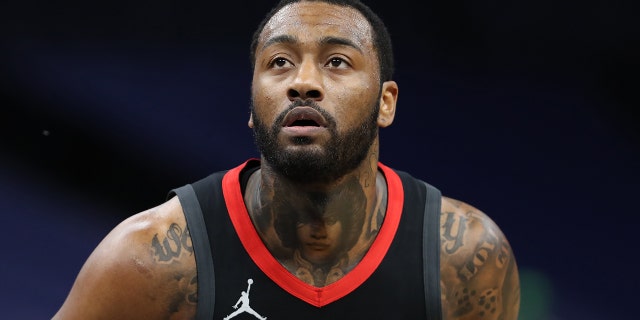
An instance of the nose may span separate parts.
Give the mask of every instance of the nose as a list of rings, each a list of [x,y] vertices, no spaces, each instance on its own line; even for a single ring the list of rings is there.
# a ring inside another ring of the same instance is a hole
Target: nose
[[[310,223],[311,234],[310,234],[312,238],[317,239],[323,239],[327,237],[325,224],[321,221],[315,221]]]
[[[307,59],[302,61],[287,92],[288,97],[290,100],[301,99],[313,99],[318,101],[323,99],[322,78],[322,72],[319,66],[310,59]]]

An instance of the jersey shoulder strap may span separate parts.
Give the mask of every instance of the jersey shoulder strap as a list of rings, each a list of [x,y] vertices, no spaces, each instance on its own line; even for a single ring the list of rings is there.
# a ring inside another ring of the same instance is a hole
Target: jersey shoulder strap
[[[442,319],[442,304],[440,280],[440,223],[442,195],[438,189],[428,183],[414,177],[410,174],[404,171],[393,169],[401,177],[405,195],[405,201],[415,202],[416,214],[422,214],[422,261],[423,281],[425,305],[427,319],[432,320],[438,320]],[[418,211],[420,207],[422,212]]]
[[[181,187],[171,190],[167,198],[177,195],[182,207],[191,239],[196,261],[197,277],[198,299],[196,311],[196,320],[213,319],[215,295],[215,285],[214,268],[206,226],[200,203],[193,187],[190,183]]]
[[[427,319],[442,319],[442,307],[440,281],[440,226],[441,204],[441,192],[436,188],[423,181],[420,181],[426,186],[426,195],[423,225],[423,260],[424,284],[426,304]]]

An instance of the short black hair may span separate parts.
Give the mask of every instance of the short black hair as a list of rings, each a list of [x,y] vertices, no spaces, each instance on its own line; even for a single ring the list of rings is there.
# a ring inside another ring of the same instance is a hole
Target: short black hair
[[[288,4],[306,1],[313,2],[323,2],[353,8],[358,11],[364,16],[371,26],[372,30],[374,47],[378,57],[380,72],[380,82],[392,80],[394,69],[394,63],[393,52],[390,35],[385,25],[379,16],[375,13],[366,5],[358,0],[282,0],[269,11],[259,25],[253,35],[250,50],[251,65],[255,68],[255,56],[259,37],[266,24],[277,12]]]

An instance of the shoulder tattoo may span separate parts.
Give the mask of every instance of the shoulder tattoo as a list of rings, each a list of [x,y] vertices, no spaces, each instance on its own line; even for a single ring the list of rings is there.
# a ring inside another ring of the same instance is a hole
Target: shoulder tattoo
[[[475,319],[513,319],[513,313],[517,311],[519,304],[519,287],[517,269],[510,245],[505,237],[495,223],[479,211],[469,210],[465,212],[443,212],[441,218],[441,252],[442,262],[441,269],[443,297],[445,304],[447,319],[466,319],[471,316]]]
[[[154,235],[151,241],[151,245],[155,261],[159,263],[167,263],[171,262],[175,259],[178,259],[183,254],[193,255],[193,249],[190,236],[189,231],[186,227],[182,228],[177,223],[172,223],[164,235],[160,237],[157,233]]]

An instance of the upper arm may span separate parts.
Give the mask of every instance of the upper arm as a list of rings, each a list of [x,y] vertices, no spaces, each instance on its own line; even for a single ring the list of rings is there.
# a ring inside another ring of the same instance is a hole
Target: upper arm
[[[518,316],[520,297],[520,287],[517,266],[510,244],[500,229],[487,215],[475,208],[462,202],[443,197],[441,220],[441,282],[444,320],[493,319],[516,320]]]
[[[108,234],[94,250],[81,269],[66,300],[53,319],[188,319],[193,317],[195,313],[197,287],[195,261],[189,235],[179,202],[175,198],[162,205],[130,217],[121,223]]]

